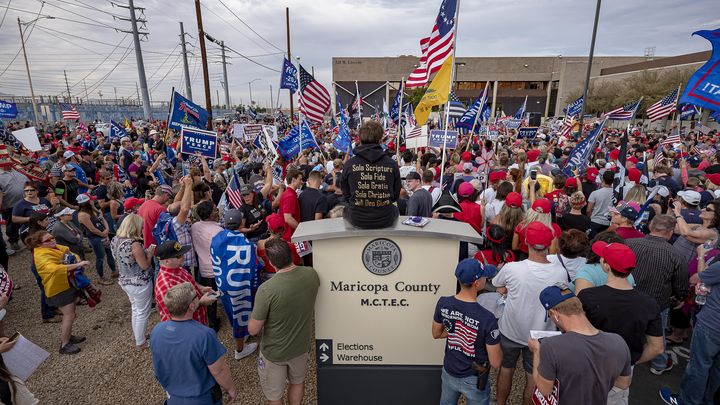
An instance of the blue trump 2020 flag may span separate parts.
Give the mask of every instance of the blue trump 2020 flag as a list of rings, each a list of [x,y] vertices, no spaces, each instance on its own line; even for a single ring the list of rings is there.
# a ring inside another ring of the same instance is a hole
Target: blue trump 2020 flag
[[[344,115],[343,108],[339,100],[338,102],[339,114],[339,125],[338,134],[333,142],[333,146],[340,151],[347,151],[350,146],[351,146],[352,142],[349,132],[347,121]]]
[[[712,48],[712,54],[708,61],[696,72],[691,77],[686,85],[682,96],[679,100],[679,104],[690,104],[716,111],[720,110],[720,45],[720,28],[712,31],[705,30],[694,32],[693,35],[698,35],[710,41]]]
[[[588,162],[588,159],[592,152],[604,125],[606,121],[606,118],[600,122],[590,134],[573,148],[569,155],[564,169],[563,170],[568,177],[572,177],[572,172],[575,168],[582,170]]]
[[[17,118],[17,107],[16,103],[12,103],[0,100],[0,118]]]
[[[259,272],[260,266],[257,259],[255,246],[239,231],[223,230],[214,236],[211,242],[210,252],[214,277],[218,290],[224,293],[221,297],[224,309],[228,317],[232,322],[234,339],[242,338],[248,335],[247,327],[252,310],[253,300],[254,295],[259,285]]]
[[[291,93],[295,93],[298,89],[297,68],[286,58],[284,58],[280,84],[280,89],[289,89]]]
[[[111,120],[110,127],[110,138],[121,138],[128,135],[124,128],[121,127],[118,123],[113,120]]]
[[[478,131],[480,126],[476,125],[476,121],[481,120],[481,117],[478,117],[479,110],[481,113],[487,103],[489,83],[487,83],[482,93],[464,114],[458,120],[455,124],[456,128],[472,129],[474,125]]]
[[[170,112],[170,118],[168,122],[168,127],[175,130],[180,130],[182,126],[202,129],[206,128],[209,116],[208,112],[201,107],[195,104],[178,93],[174,91]]]
[[[523,103],[519,108],[514,117],[516,119],[523,119],[526,111],[527,103],[527,95]]]
[[[290,133],[278,142],[278,148],[283,157],[287,160],[291,159],[298,155],[300,151],[300,145],[302,142],[302,149],[315,148],[319,148],[306,121],[302,121],[302,131],[300,130],[300,126],[294,126]]]
[[[400,100],[402,92],[402,85],[401,87],[398,91],[395,97],[392,105],[389,111],[389,115],[391,119],[395,122],[398,121],[398,120],[400,116],[399,112],[401,107],[400,104]],[[399,123],[396,124],[400,125]]]
[[[583,96],[580,96],[580,97],[571,103],[565,108],[563,110],[566,116],[575,116],[580,114],[583,104]]]

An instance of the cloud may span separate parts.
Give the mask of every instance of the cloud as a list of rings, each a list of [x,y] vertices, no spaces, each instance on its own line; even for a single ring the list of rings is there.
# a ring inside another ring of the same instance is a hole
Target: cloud
[[[317,78],[329,88],[331,80],[331,58],[343,56],[393,56],[419,53],[419,38],[429,35],[441,0],[222,0],[237,16],[232,15],[219,1],[204,0],[202,9],[204,30],[234,50],[272,69],[279,69],[286,46],[285,7],[290,7],[293,56],[300,56],[302,64],[309,70],[314,67]],[[107,98],[136,96],[137,69],[132,37],[112,29],[130,30],[129,22],[112,18],[128,16],[128,11],[104,1],[84,0],[46,0],[41,14],[58,17],[54,20],[40,19],[36,29],[28,28],[27,50],[36,95],[60,95],[67,92],[63,71],[67,72],[71,95],[85,97],[85,86],[91,98]],[[458,56],[494,56],[587,55],[596,3],[590,0],[539,0],[516,2],[501,0],[460,0]],[[720,21],[710,12],[715,2],[708,0],[686,2],[679,8],[674,0],[605,0],[602,5],[596,47],[596,55],[642,55],[646,47],[656,46],[656,55],[663,56],[708,50],[708,42],[690,35],[694,30],[718,28]],[[146,73],[153,101],[168,100],[172,87],[184,91],[182,62],[179,56],[179,20],[184,22],[190,52],[189,65],[194,100],[204,100],[204,89],[199,57],[194,0],[135,0],[135,5],[146,9],[138,15],[147,19],[148,36],[141,44]],[[8,10],[0,29],[0,73],[0,93],[29,95],[22,53],[9,65],[20,47],[16,20],[31,21],[41,9],[40,0],[12,0],[9,10],[0,5],[0,18]],[[228,52],[228,78],[231,98],[234,104],[249,101],[249,81],[260,78],[252,84],[253,97],[263,106],[270,102],[270,86],[275,100],[280,74],[248,61],[232,52]],[[219,47],[207,41],[211,95],[214,104],[218,93],[224,104]],[[279,102],[288,106],[287,91],[282,91]],[[246,27],[237,17],[253,28],[263,39]]]

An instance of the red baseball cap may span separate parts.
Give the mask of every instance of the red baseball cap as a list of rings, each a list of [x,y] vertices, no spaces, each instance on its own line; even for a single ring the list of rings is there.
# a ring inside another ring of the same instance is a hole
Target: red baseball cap
[[[577,179],[573,177],[569,177],[571,178],[566,179],[565,186],[565,188],[572,188],[577,189],[578,185],[577,183]]]
[[[599,171],[598,169],[594,167],[591,167],[587,169],[586,174],[586,179],[589,181],[594,182],[599,173]]]
[[[285,224],[284,218],[280,214],[275,213],[268,215],[265,219],[269,229],[276,232],[284,228]]]
[[[628,158],[627,159],[628,162],[632,162],[634,164],[638,164],[639,162],[638,158],[634,157],[636,156],[632,156]]]
[[[720,173],[714,173],[712,174],[706,174],[706,178],[712,183],[715,185],[720,185]]]
[[[535,201],[532,205],[531,209],[535,211],[543,214],[547,214],[550,213],[551,209],[551,203],[548,199],[544,198],[540,198]]]
[[[529,224],[525,229],[526,244],[529,246],[541,246],[542,248],[546,248],[550,246],[554,237],[552,231],[547,226],[540,222],[534,221]]]
[[[131,197],[131,198],[126,199],[123,205],[125,210],[131,210],[138,206],[143,204],[146,200],[142,198]]]
[[[507,174],[503,171],[494,171],[496,172],[491,172],[489,175],[489,180],[491,183],[496,181],[500,181],[504,180],[507,176]]]
[[[515,192],[510,192],[506,197],[505,204],[513,208],[518,208],[522,206],[522,201],[523,201],[522,197],[519,193]]]
[[[636,257],[633,251],[626,245],[619,243],[611,243],[609,244],[601,241],[597,241],[592,246],[592,251],[599,256],[614,270],[623,273],[630,273],[636,266]]]
[[[468,162],[472,160],[472,155],[470,152],[466,151],[461,154],[461,160],[465,162]]]
[[[538,158],[541,153],[541,151],[537,149],[533,149],[528,151],[527,151],[526,155],[527,159],[527,162],[532,162],[537,161]]]
[[[475,191],[475,189],[472,184],[468,182],[463,182],[465,183],[460,184],[457,192],[458,196],[464,197],[468,197],[472,195]]]
[[[609,153],[609,159],[612,160],[616,160],[619,158],[620,152],[619,150],[615,149]]]
[[[640,181],[642,174],[640,170],[636,168],[631,168],[627,170],[627,175],[629,179],[629,180],[636,183]]]

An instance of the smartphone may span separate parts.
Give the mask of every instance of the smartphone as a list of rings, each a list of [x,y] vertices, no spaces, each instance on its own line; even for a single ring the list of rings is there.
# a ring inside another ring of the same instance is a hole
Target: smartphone
[[[530,173],[530,177],[532,180],[536,180],[537,178],[537,171],[531,171]]]
[[[208,297],[212,298],[217,299],[223,295],[223,292],[219,290],[218,291],[214,291],[208,294]]]
[[[19,332],[15,332],[9,339],[9,341],[16,341],[20,337],[20,333]]]

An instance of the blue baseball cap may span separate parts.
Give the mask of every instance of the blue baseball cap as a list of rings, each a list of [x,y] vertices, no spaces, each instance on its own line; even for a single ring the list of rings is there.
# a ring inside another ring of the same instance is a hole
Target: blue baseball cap
[[[568,288],[565,286],[553,285],[542,290],[539,296],[540,301],[546,311],[551,309],[566,300],[575,297],[575,294],[571,291],[566,294],[562,295],[562,290]]]
[[[467,258],[458,263],[455,271],[455,275],[459,282],[464,285],[471,284],[476,280],[482,277],[488,278],[493,277],[497,274],[497,267],[493,265],[483,265],[481,262],[474,258]]]

